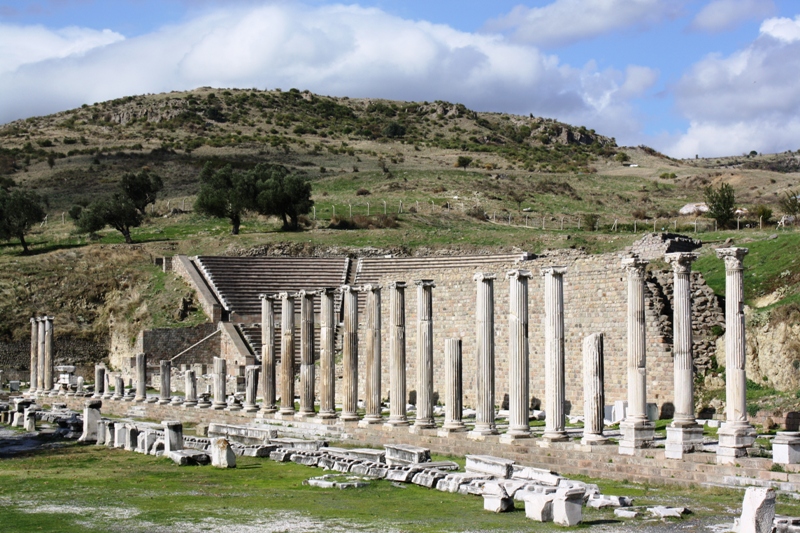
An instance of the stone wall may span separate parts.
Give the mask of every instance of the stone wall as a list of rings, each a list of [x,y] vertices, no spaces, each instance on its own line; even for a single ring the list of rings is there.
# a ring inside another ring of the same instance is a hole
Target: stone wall
[[[54,365],[73,364],[77,365],[88,364],[101,361],[107,357],[109,352],[108,346],[104,343],[68,336],[59,336],[56,327],[54,337]],[[0,342],[0,369],[9,370],[30,371],[30,362],[31,344],[29,339],[11,342]]]
[[[702,245],[701,241],[683,235],[671,233],[648,233],[625,250],[638,255],[642,258],[649,260],[659,259],[663,260],[666,253],[679,252],[692,252]],[[643,222],[644,227],[647,222]]]
[[[218,325],[214,323],[205,323],[193,327],[177,328],[167,328],[144,330],[139,333],[134,349],[134,353],[145,353],[151,361],[169,360],[187,350],[190,350],[172,363],[177,364],[187,362],[209,364],[213,364],[213,357],[219,356],[220,348],[220,341],[218,336],[211,337],[204,342],[200,342],[218,330]]]

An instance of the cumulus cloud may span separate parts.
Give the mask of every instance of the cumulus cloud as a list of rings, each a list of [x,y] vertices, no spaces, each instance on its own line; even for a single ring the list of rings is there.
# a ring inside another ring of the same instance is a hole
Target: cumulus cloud
[[[543,7],[530,8],[522,5],[516,7],[508,14],[488,22],[484,29],[490,32],[508,33],[515,41],[528,43],[544,47],[565,45],[595,37],[612,32],[633,28],[644,29],[676,16],[681,11],[683,2],[670,0],[557,0]]]
[[[86,28],[70,27],[55,31],[46,28],[42,26],[17,26],[5,24],[0,24],[0,74],[13,71],[21,66],[46,60],[82,54],[92,49],[110,44],[125,39],[122,35],[106,29],[101,31]]]
[[[380,10],[341,5],[312,8],[285,3],[239,7],[211,12],[142,36],[94,48],[81,55],[30,63],[0,74],[0,83],[6,96],[0,110],[0,122],[132,94],[190,89],[200,86],[256,88],[300,88],[323,94],[429,101],[439,99],[461,102],[472,108],[549,116],[594,128],[603,133],[629,140],[641,128],[628,100],[641,94],[655,81],[656,73],[644,67],[629,67],[624,73],[613,69],[599,70],[591,63],[579,68],[567,65],[529,45],[511,43],[497,35],[465,33],[447,26],[398,18]]]
[[[690,29],[701,31],[718,32],[731,29],[748,20],[755,19],[762,19],[773,14],[775,10],[775,6],[772,0],[713,0],[702,9],[695,17],[690,25]]]
[[[794,19],[776,18],[762,22],[759,36],[748,46],[728,56],[712,55],[695,64],[681,79],[675,88],[676,106],[690,122],[689,130],[678,139],[668,151],[676,155],[688,157],[695,154],[715,156],[754,150],[773,153],[798,148],[797,140],[800,136],[800,94],[795,87],[800,70],[800,15]]]

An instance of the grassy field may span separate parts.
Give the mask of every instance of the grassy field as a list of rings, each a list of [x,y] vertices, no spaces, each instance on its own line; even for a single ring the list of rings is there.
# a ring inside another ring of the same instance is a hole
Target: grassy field
[[[440,492],[411,485],[398,485],[384,481],[373,481],[368,488],[347,490],[311,488],[301,482],[324,472],[309,467],[254,458],[239,457],[237,469],[221,470],[208,467],[178,467],[167,460],[109,448],[70,444],[64,447],[35,452],[28,456],[0,461],[0,531],[40,531],[44,532],[169,531],[403,531],[407,532],[560,530],[554,525],[535,524],[525,518],[521,502],[514,513],[496,514],[483,511],[481,498]],[[683,530],[711,523],[731,523],[741,505],[742,492],[717,489],[685,489],[591,480],[599,485],[603,493],[635,497],[635,505],[686,506],[694,513],[681,520],[668,520]],[[585,509],[583,527],[623,525],[610,510]],[[800,515],[800,504],[779,498],[778,513]],[[634,527],[662,525],[661,521],[641,517],[625,524]]]

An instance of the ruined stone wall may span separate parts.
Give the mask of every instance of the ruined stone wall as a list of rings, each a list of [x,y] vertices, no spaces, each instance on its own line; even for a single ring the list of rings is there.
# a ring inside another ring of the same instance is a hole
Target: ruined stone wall
[[[618,256],[613,254],[591,256],[575,252],[561,252],[542,256],[530,261],[500,264],[479,270],[498,274],[495,283],[496,405],[502,405],[504,395],[509,392],[508,377],[509,360],[508,341],[509,284],[505,277],[506,271],[516,268],[530,269],[535,277],[529,282],[529,325],[531,397],[534,403],[544,398],[544,293],[540,269],[547,266],[566,266],[568,270],[564,277],[567,412],[580,413],[583,405],[581,344],[584,337],[597,332],[605,333],[605,379],[606,403],[627,399],[626,363],[627,357],[627,279]],[[444,398],[444,340],[449,337],[460,337],[463,341],[464,405],[473,406],[477,397],[475,316],[476,284],[472,279],[475,267],[443,270],[431,269],[412,271],[380,280],[383,286],[394,279],[408,282],[406,293],[407,389],[416,391],[416,351],[417,289],[412,282],[416,279],[433,279],[437,286],[433,290],[434,343],[434,391]],[[670,323],[660,317],[664,307],[664,298],[648,289],[646,307],[647,335],[648,401],[661,405],[673,401],[673,372]],[[382,295],[383,398],[387,397],[389,380],[388,350],[389,292],[384,288]],[[360,397],[364,397],[364,356],[359,356]],[[365,353],[363,320],[360,316],[359,354]]]
[[[74,365],[89,364],[101,361],[107,357],[109,350],[106,344],[94,341],[66,336],[59,336],[56,328],[54,339],[54,365],[76,364]],[[11,342],[0,342],[0,369],[9,370],[30,371],[30,352],[31,348],[30,340]]]
[[[190,348],[192,349],[173,363],[178,364],[185,362],[209,364],[213,363],[213,357],[218,356],[220,352],[220,342],[217,335],[193,348],[191,347],[218,330],[218,324],[207,323],[192,327],[178,328],[162,328],[141,331],[138,336],[134,352],[145,353],[151,361],[168,360]]]

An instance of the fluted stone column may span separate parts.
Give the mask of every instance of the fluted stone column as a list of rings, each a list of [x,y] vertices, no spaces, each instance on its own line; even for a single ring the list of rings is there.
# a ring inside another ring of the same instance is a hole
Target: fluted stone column
[[[566,267],[544,267],[541,272],[544,277],[545,325],[545,375],[546,423],[544,435],[545,442],[562,441],[567,439],[565,428],[565,358],[563,276],[566,272]]]
[[[603,434],[604,422],[604,407],[605,403],[604,390],[604,333],[596,333],[583,338],[583,370],[584,392],[584,434],[580,444],[589,445],[607,444],[608,440]]]
[[[718,432],[719,442],[717,453],[718,462],[729,463],[746,454],[746,448],[752,446],[757,434],[747,418],[746,389],[746,365],[745,322],[743,292],[743,259],[749,250],[745,248],[732,247],[716,249],[717,257],[724,260],[726,269],[726,306],[725,310],[726,324],[725,340],[726,360],[726,420]]]
[[[136,353],[136,394],[134,400],[136,402],[142,402],[146,401],[146,355],[143,353]]]
[[[646,333],[645,310],[645,281],[647,261],[634,256],[623,259],[622,264],[627,273],[628,286],[627,337],[627,363],[628,405],[626,417],[620,424],[621,437],[619,443],[619,453],[631,456],[636,448],[650,447],[654,438],[654,425],[648,421],[646,401]]]
[[[91,398],[102,398],[105,391],[105,376],[106,370],[104,366],[100,365],[95,365],[95,369],[94,392]]]
[[[171,360],[161,360],[160,363],[160,391],[158,403],[162,405],[170,403],[171,399]]]
[[[281,386],[281,396],[280,409],[277,415],[280,419],[295,416],[294,397],[295,363],[295,307],[294,296],[282,291],[278,296],[281,301],[281,376],[280,380]]]
[[[667,458],[681,459],[684,453],[702,450],[702,427],[696,422],[694,411],[693,385],[694,381],[693,368],[692,329],[691,264],[698,258],[698,254],[680,252],[666,254],[665,258],[667,262],[672,264],[674,280],[673,287],[673,342],[674,364],[674,415],[672,424],[667,429],[667,440],[664,453]]]
[[[343,400],[340,420],[345,422],[358,420],[357,407],[358,395],[358,291],[353,287],[345,285],[340,288],[344,301],[343,362]]]
[[[406,386],[406,344],[405,311],[405,293],[406,283],[401,281],[395,281],[388,284],[390,292],[389,332],[390,380],[390,417],[385,425],[387,428],[408,426],[406,406],[407,397]]]
[[[321,297],[320,320],[321,324],[320,337],[320,407],[318,415],[319,420],[331,420],[336,418],[335,403],[335,334],[336,320],[334,304],[336,289],[327,287],[320,292]]]
[[[115,378],[115,386],[114,393],[112,397],[113,400],[122,401],[125,395],[124,381],[122,376],[118,375]]]
[[[30,375],[30,384],[29,393],[35,393],[37,389],[38,373],[38,326],[35,318],[30,317],[31,328]]]
[[[314,329],[315,325],[314,316],[314,298],[317,292],[301,290],[297,296],[300,301],[301,326],[300,331],[300,405],[296,418],[315,417],[314,400],[315,369],[314,364]]]
[[[501,438],[501,442],[512,442],[517,439],[530,437],[529,412],[529,348],[528,291],[528,280],[533,276],[529,270],[516,269],[508,272],[506,276],[510,282],[509,296],[510,300],[509,315],[509,429]]]
[[[492,273],[476,273],[473,278],[477,285],[476,312],[477,397],[476,408],[476,422],[473,430],[469,432],[469,438],[480,439],[488,435],[498,434],[495,422],[495,371],[494,306],[493,285],[496,275]]]
[[[365,308],[366,318],[365,340],[366,356],[365,417],[359,422],[359,426],[367,426],[373,424],[378,424],[382,422],[381,409],[381,361],[382,357],[381,348],[381,286],[368,284],[361,289],[366,293],[366,304]]]
[[[197,387],[195,371],[190,369],[191,370],[186,370],[184,377],[185,381],[185,395],[183,405],[185,407],[196,407],[198,403],[197,396]]]
[[[258,374],[260,369],[260,365],[247,365],[245,368],[245,383],[246,387],[245,402],[242,409],[246,412],[253,413],[258,411],[258,407],[256,403],[258,387]]]
[[[439,436],[447,436],[451,433],[462,432],[467,430],[462,420],[463,406],[462,340],[458,338],[447,338],[445,342],[445,420],[442,427],[438,432]]]
[[[227,408],[226,395],[226,378],[227,374],[226,363],[226,359],[215,357],[213,361],[213,399],[212,408],[215,410],[221,410]]]
[[[416,418],[413,426],[414,430],[428,429],[436,427],[433,415],[433,327],[432,308],[432,290],[435,286],[434,280],[418,280],[414,282],[417,287],[417,300],[418,304],[417,319],[417,405]]]
[[[45,318],[38,316],[37,321],[38,356],[37,394],[43,394],[45,389],[45,371],[44,371],[46,363],[45,344]]]
[[[53,376],[54,370],[53,347],[53,323],[54,317],[46,316],[43,318],[45,327],[45,355],[44,378],[44,393],[54,397],[58,393],[54,388],[54,383]]]
[[[263,401],[261,411],[261,415],[268,415],[277,412],[276,398],[277,394],[276,389],[276,360],[274,347],[275,335],[275,320],[273,303],[274,299],[272,295],[260,294],[262,309],[262,325],[261,329],[262,337],[262,373],[261,377],[262,387],[262,395]]]

